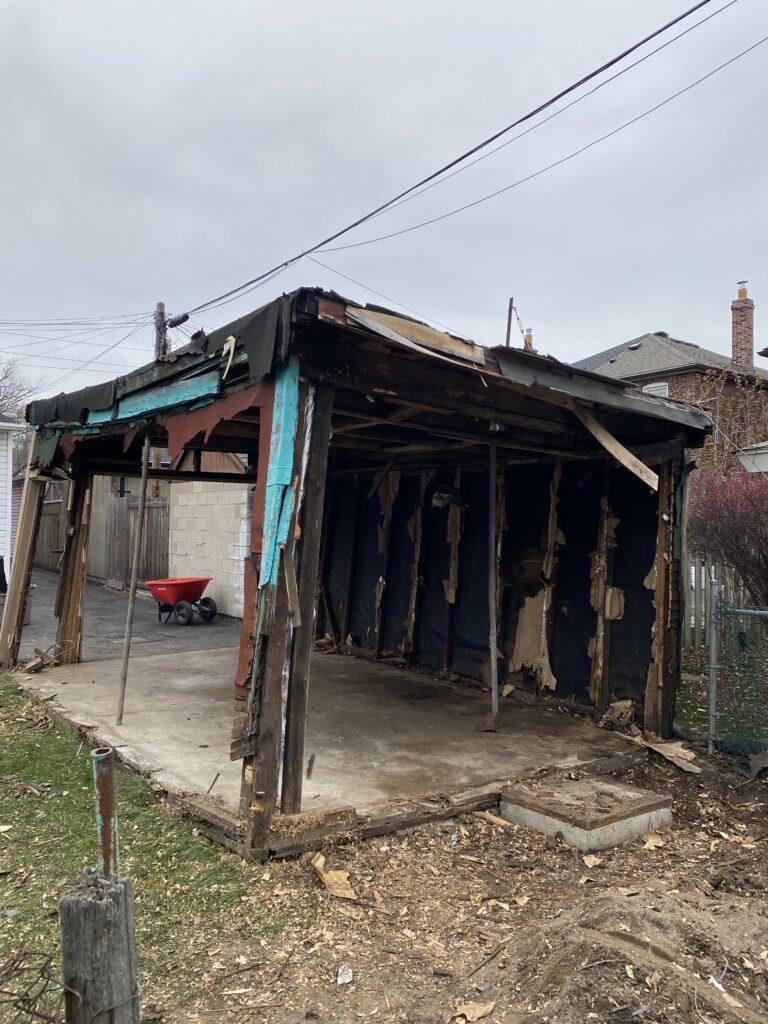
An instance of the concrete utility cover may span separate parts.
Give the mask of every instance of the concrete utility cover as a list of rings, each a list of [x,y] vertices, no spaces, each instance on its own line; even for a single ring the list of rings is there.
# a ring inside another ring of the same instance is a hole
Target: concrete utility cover
[[[501,792],[501,815],[508,821],[530,827],[547,835],[560,837],[568,844],[582,851],[603,849],[632,841],[651,829],[672,819],[671,798],[613,781],[593,777],[577,780],[564,780],[516,785]]]

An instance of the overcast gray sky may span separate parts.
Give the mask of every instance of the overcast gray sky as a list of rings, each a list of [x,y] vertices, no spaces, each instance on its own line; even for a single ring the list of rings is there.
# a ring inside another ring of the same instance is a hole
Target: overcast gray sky
[[[169,0],[108,4],[87,0],[0,0],[0,93],[3,97],[2,246],[0,253],[0,320],[121,314],[148,311],[162,298],[173,313],[195,306],[272,266],[415,181],[686,8],[694,0],[506,0],[429,0],[293,0]],[[513,294],[538,349],[569,361],[650,330],[662,330],[713,349],[729,350],[730,302],[742,277],[757,305],[757,342],[768,344],[768,268],[766,264],[768,43],[656,113],[564,165],[468,212],[402,237],[318,257],[339,271],[452,328],[491,345],[503,341],[508,296]],[[739,0],[729,9],[544,126],[450,181],[356,230],[347,241],[359,241],[428,218],[508,184],[591,141],[680,89],[768,33],[768,7],[763,0]],[[98,382],[140,364],[151,351],[151,329],[147,326],[110,353],[100,353],[121,334],[49,341],[0,334],[0,352],[14,355],[42,393]],[[383,302],[368,290],[304,260],[263,289],[202,319],[209,330],[299,284],[330,286],[354,299]],[[57,380],[96,355],[99,361],[57,386]],[[700,17],[724,4],[715,0]]]

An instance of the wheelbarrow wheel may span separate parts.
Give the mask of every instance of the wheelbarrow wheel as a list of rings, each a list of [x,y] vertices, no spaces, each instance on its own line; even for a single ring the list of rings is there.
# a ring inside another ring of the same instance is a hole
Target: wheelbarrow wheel
[[[194,616],[194,610],[192,605],[188,602],[184,601],[180,601],[175,605],[173,613],[175,621],[180,625],[187,626],[191,624]]]
[[[209,597],[204,597],[199,601],[198,609],[200,617],[205,621],[212,621],[215,617],[217,613],[217,607],[215,601]]]

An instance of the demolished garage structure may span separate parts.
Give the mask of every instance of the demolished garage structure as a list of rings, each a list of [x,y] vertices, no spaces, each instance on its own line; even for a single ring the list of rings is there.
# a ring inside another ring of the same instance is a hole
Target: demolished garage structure
[[[63,662],[81,658],[85,558],[90,491],[94,475],[139,475],[144,436],[189,468],[150,470],[150,475],[173,480],[217,480],[200,468],[202,451],[233,452],[243,457],[243,481],[251,481],[250,554],[235,570],[244,574],[245,610],[235,680],[235,716],[230,757],[242,761],[240,814],[230,828],[211,815],[230,843],[255,856],[288,848],[301,825],[306,834],[376,833],[377,825],[341,808],[313,818],[301,801],[308,770],[305,743],[312,649],[316,639],[327,649],[489,689],[487,729],[500,728],[524,706],[509,695],[559,700],[599,717],[613,700],[633,700],[638,721],[650,732],[669,735],[680,668],[680,550],[686,474],[685,450],[701,446],[711,425],[703,412],[527,351],[481,346],[378,307],[361,306],[332,293],[304,287],[175,351],[165,359],[106,384],[32,403],[27,416],[35,431],[0,646],[4,666],[15,663],[45,482],[62,475],[72,480],[69,526],[55,609]],[[468,723],[476,745],[487,735]]]

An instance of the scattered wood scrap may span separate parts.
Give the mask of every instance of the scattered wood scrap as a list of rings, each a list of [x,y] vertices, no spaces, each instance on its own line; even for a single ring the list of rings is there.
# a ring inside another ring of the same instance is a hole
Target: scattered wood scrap
[[[330,895],[336,898],[353,901],[357,901],[358,897],[349,879],[349,872],[344,870],[326,870],[326,858],[321,853],[317,853],[310,859],[310,864]]]
[[[695,759],[695,753],[683,747],[682,741],[650,741],[638,736],[634,741],[658,753],[683,771],[694,774],[699,774],[703,770],[698,766],[692,763]]]
[[[23,672],[34,674],[39,672],[46,668],[56,666],[60,664],[60,653],[57,648],[64,646],[62,644],[56,643],[44,650],[34,647],[34,657],[21,666]]]

